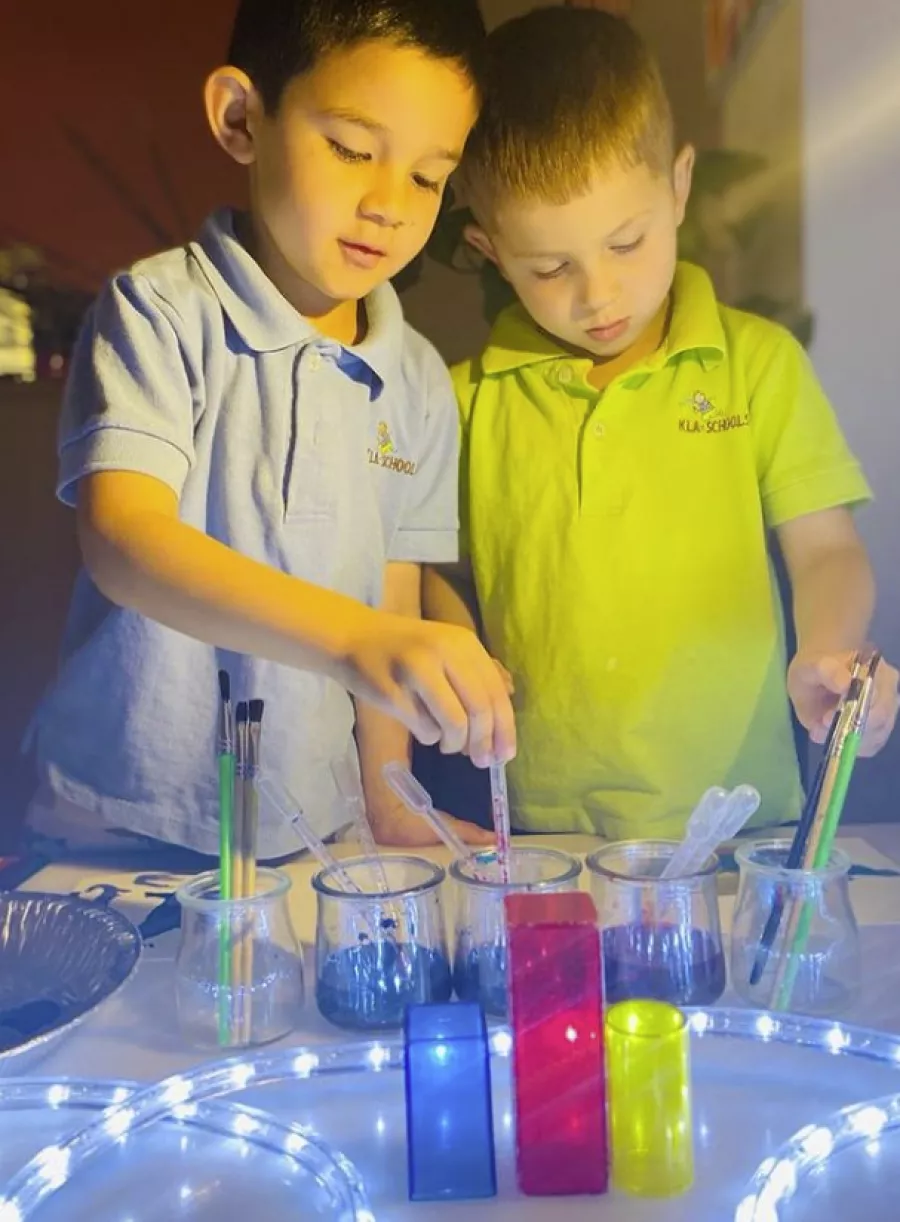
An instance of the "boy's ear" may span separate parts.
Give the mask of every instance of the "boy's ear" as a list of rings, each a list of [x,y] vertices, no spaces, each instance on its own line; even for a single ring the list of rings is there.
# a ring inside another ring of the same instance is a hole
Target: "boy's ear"
[[[256,157],[253,133],[256,121],[263,113],[262,103],[249,77],[238,69],[226,66],[215,70],[207,79],[204,89],[204,102],[209,126],[217,142],[239,165],[252,165]]]
[[[499,267],[499,259],[493,244],[487,233],[477,223],[469,223],[464,226],[464,237],[467,243],[489,260]]]
[[[677,224],[680,225],[684,219],[686,206],[690,195],[693,171],[697,153],[692,145],[685,145],[679,152],[675,159],[673,171],[673,185],[675,197]]]

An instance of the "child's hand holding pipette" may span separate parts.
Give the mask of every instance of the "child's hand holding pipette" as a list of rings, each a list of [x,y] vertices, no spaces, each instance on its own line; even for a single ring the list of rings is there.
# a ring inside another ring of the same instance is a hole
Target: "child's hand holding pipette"
[[[465,752],[479,768],[514,758],[516,745],[515,722],[506,681],[476,636],[468,629],[448,624],[429,622],[403,615],[379,612],[377,619],[358,617],[363,630],[355,630],[356,618],[350,626],[337,678],[349,691],[403,723],[422,744],[439,744],[443,753]]]
[[[787,682],[789,694],[801,724],[805,727],[814,743],[823,743],[839,702],[849,689],[856,652],[826,654],[800,650],[795,656],[788,669]],[[873,756],[884,747],[896,723],[900,701],[898,697],[898,670],[883,660],[875,673],[872,703],[859,752],[860,756]]]

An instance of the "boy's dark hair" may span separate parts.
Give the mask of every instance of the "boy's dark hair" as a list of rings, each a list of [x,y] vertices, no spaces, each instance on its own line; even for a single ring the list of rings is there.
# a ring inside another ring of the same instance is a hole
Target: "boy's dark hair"
[[[248,74],[270,114],[276,112],[285,88],[292,79],[308,71],[329,51],[373,39],[383,39],[401,46],[417,48],[436,58],[457,61],[478,87],[482,87],[485,29],[477,0],[240,0],[228,52],[228,63]]]
[[[574,7],[537,8],[496,28],[487,39],[486,82],[481,113],[466,148],[462,177],[478,213],[504,198],[562,204],[587,189],[598,167],[615,162],[630,166],[645,164],[658,173],[672,172],[674,139],[671,109],[656,62],[645,43],[625,20],[594,9]]]

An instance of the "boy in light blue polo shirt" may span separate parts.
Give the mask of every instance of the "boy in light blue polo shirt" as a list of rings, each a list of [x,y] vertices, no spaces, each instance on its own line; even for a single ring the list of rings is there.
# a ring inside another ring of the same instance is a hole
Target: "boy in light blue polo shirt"
[[[61,424],[59,496],[76,509],[85,570],[78,579],[58,680],[36,715],[34,728],[41,789],[30,816],[32,828],[79,844],[108,842],[125,832],[214,854],[218,845],[215,750],[219,667],[230,671],[235,699],[265,699],[263,764],[294,791],[322,836],[348,819],[331,775],[334,762],[359,759],[373,828],[382,841],[413,843],[428,831],[384,789],[381,765],[408,752],[408,730],[449,750],[466,749],[480,764],[514,751],[511,708],[499,674],[471,632],[421,622],[419,564],[452,560],[456,553],[456,411],[446,369],[433,349],[405,324],[390,279],[420,251],[432,228],[445,184],[475,119],[482,23],[474,0],[241,0],[226,66],[208,78],[204,101],[218,143],[249,172],[251,210],[216,212],[193,243],[144,261],[112,280],[95,303],[77,346]],[[297,850],[291,831],[263,810],[259,848],[268,859]]]

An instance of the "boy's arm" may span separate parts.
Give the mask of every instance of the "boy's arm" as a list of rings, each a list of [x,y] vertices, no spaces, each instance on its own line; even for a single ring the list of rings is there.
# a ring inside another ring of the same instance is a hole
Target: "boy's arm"
[[[760,319],[743,323],[744,357],[761,500],[766,523],[778,536],[790,579],[799,647],[787,673],[788,691],[800,721],[815,741],[823,741],[839,699],[848,689],[854,652],[865,642],[874,605],[875,589],[868,559],[855,527],[850,510],[868,500],[872,494],[803,347],[783,329]],[[897,671],[885,664],[879,667],[874,704],[862,748],[869,755],[881,748],[897,716]]]
[[[422,583],[422,611],[426,619],[461,626],[478,633],[480,628],[473,575],[470,562],[466,556],[454,564],[428,565],[424,567]]]
[[[444,751],[468,750],[477,764],[487,764],[494,757],[509,758],[514,752],[514,721],[504,686],[488,656],[470,632],[448,625],[428,624],[414,617],[376,612],[351,599],[290,576],[242,555],[178,520],[178,494],[163,481],[129,470],[86,473],[77,483],[77,516],[79,540],[86,567],[98,588],[110,600],[209,644],[328,674],[355,695],[396,717],[424,743],[439,742]]]
[[[848,688],[854,652],[865,643],[875,603],[875,584],[869,559],[848,508],[837,507],[803,515],[780,525],[776,531],[790,578],[798,649],[788,669],[788,690],[799,719],[815,742],[823,742],[838,701]],[[883,662],[877,673],[875,695],[861,751],[872,755],[884,745],[896,721],[898,705],[898,671]]]
[[[386,763],[397,759],[408,766],[410,762],[410,742],[408,730],[397,720],[362,700],[357,700],[356,734],[367,814],[376,840],[383,844],[414,846],[439,843],[426,821],[408,810],[383,779],[382,770]],[[421,569],[416,563],[390,562],[386,565],[382,609],[394,615],[419,620],[421,615]],[[474,824],[445,816],[462,838],[472,844],[492,844],[492,836]]]

